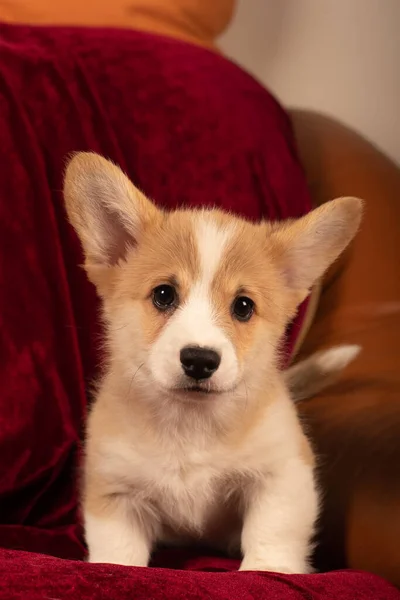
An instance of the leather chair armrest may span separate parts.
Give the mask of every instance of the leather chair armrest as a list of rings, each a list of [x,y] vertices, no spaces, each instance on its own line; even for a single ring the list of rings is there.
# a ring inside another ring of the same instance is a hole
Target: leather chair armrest
[[[307,422],[320,458],[321,481],[326,494],[323,510],[319,562],[322,567],[339,568],[345,566],[373,571],[400,585],[400,285],[400,171],[398,167],[358,134],[329,118],[309,112],[295,110],[291,113],[301,158],[316,205],[339,196],[358,196],[365,199],[365,212],[362,227],[352,246],[330,271],[324,281],[316,315],[300,350],[299,357],[308,355],[318,349],[342,343],[353,343],[362,345],[362,353],[345,372],[338,383],[322,394],[301,404],[300,411]]]

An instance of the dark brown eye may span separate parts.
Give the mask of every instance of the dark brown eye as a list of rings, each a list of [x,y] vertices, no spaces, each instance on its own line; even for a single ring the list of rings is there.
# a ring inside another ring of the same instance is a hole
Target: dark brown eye
[[[156,308],[161,311],[164,311],[175,306],[176,305],[177,297],[176,291],[174,287],[170,285],[165,284],[156,287],[153,291],[152,296],[153,303]]]
[[[249,321],[253,314],[254,310],[254,303],[249,297],[242,296],[235,299],[232,306],[232,313],[235,318],[240,321],[244,322]]]

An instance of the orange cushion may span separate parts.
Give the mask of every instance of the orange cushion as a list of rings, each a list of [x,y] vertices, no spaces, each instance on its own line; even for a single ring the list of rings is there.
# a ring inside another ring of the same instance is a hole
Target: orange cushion
[[[220,35],[230,22],[236,0],[77,0],[0,0],[0,17],[2,21],[12,23],[123,27],[154,32],[185,40],[205,46],[212,46],[216,37]]]

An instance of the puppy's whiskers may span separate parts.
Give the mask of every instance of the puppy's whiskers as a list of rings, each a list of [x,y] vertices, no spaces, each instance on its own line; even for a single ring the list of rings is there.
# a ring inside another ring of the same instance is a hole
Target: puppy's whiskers
[[[245,378],[243,376],[243,381],[245,389],[245,397],[246,395],[245,402],[245,408],[247,411],[249,398],[248,393],[248,389]]]
[[[130,381],[130,382],[127,394],[127,399],[130,397],[132,389],[133,384],[136,377],[141,368],[144,366],[145,362],[142,362],[139,366],[135,371]]]
[[[118,327],[115,327],[109,326],[109,331],[113,332],[117,332],[122,330],[130,326],[130,323],[127,323]]]

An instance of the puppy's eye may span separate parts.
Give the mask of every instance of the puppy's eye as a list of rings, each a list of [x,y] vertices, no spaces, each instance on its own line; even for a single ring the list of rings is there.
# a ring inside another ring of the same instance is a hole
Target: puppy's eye
[[[254,303],[249,297],[242,296],[235,299],[232,306],[232,313],[235,318],[240,321],[244,322],[249,321],[253,314],[254,310]]]
[[[156,287],[153,291],[152,296],[153,303],[157,309],[163,311],[173,307],[176,305],[177,297],[176,291],[174,287],[170,285],[165,284]]]

